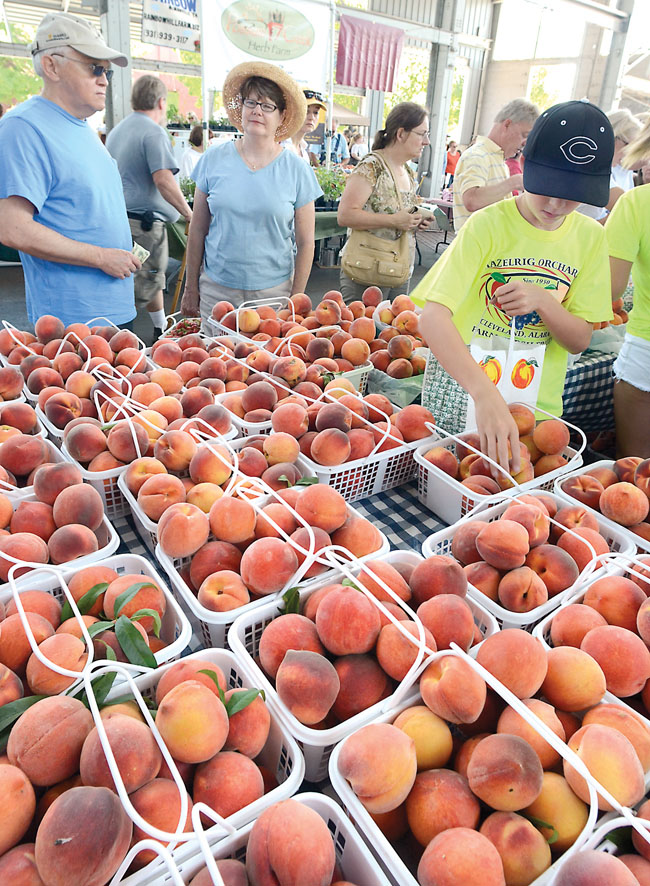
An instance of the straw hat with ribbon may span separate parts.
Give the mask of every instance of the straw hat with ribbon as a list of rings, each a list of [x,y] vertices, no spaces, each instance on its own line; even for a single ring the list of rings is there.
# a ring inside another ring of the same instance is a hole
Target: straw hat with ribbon
[[[298,131],[303,124],[307,113],[308,102],[297,82],[281,68],[272,64],[261,62],[245,62],[238,65],[229,72],[223,86],[223,100],[227,115],[232,124],[242,131],[242,105],[241,86],[249,77],[261,77],[272,81],[281,91],[284,97],[286,106],[284,119],[276,131],[276,140],[286,139]]]

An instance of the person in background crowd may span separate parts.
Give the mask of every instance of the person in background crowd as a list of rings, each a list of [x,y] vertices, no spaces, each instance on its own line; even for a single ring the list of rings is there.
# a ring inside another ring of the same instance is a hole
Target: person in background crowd
[[[304,124],[308,102],[297,83],[279,67],[265,62],[245,62],[230,70],[223,87],[223,101],[230,121],[243,133],[243,137],[206,152],[194,170],[196,185],[193,217],[188,237],[186,282],[181,307],[184,316],[201,316],[205,322],[217,302],[226,300],[236,306],[247,300],[261,300],[305,292],[313,260],[315,216],[314,201],[322,192],[311,169],[292,151],[284,149],[279,142],[293,135]],[[294,263],[294,230],[296,251]]]
[[[1,119],[4,114],[5,109],[3,104],[1,102],[0,105],[0,117]]]
[[[527,136],[539,114],[537,106],[524,99],[515,99],[507,104],[498,112],[488,136],[477,136],[473,144],[464,151],[457,163],[454,180],[454,227],[457,233],[473,212],[511,195],[514,190],[520,191],[523,187],[521,174],[510,177],[505,160],[523,147]]]
[[[344,167],[349,165],[349,159],[350,155],[346,138],[343,133],[337,132],[338,124],[337,120],[333,118],[332,123],[333,135],[330,142],[330,151],[331,163],[337,165]],[[310,151],[316,153],[319,159],[318,165],[324,165],[326,160],[326,138],[319,146],[310,146]]]
[[[512,157],[506,158],[505,162],[511,177],[514,175],[522,175],[523,171],[523,156],[520,149]],[[513,195],[516,196],[520,193],[518,190],[513,190]]]
[[[197,124],[191,129],[189,137],[189,147],[185,149],[181,157],[178,175],[178,179],[191,178],[194,169],[204,149],[203,144],[203,128],[201,124]]]
[[[357,165],[369,152],[369,148],[367,143],[361,133],[358,133],[353,136],[350,151],[351,158],[349,163],[352,165]]]
[[[636,187],[650,183],[650,158],[647,158],[635,174],[635,178],[634,179]]]
[[[435,373],[434,397],[441,397],[441,407],[435,416],[446,429],[448,420],[457,426],[450,431],[463,432],[468,398],[473,398],[482,451],[508,471],[510,446],[514,474],[520,470],[518,430],[502,393],[470,351],[473,340],[491,348],[492,335],[503,339],[505,348],[514,322],[518,356],[525,359],[526,347],[535,349],[540,380],[538,393],[531,404],[560,416],[568,353],[579,353],[589,345],[594,323],[613,317],[607,276],[607,250],[603,228],[574,211],[581,201],[597,202],[607,193],[615,136],[604,112],[588,102],[572,101],[553,106],[537,118],[524,149],[523,194],[497,202],[474,214],[412,294],[414,302],[424,306],[420,321],[421,333],[432,351],[423,386],[423,405],[431,409],[434,404],[426,395],[428,372]],[[588,139],[595,145],[587,160],[582,155],[578,161],[564,151],[567,140]]]
[[[641,122],[627,109],[622,109],[608,114],[608,118],[613,128],[615,136],[615,148],[611,172],[609,198],[605,206],[595,206],[583,204],[579,207],[578,211],[604,223],[609,213],[621,195],[634,187],[634,174],[632,170],[621,165],[622,158],[627,147],[638,135],[641,129]]]
[[[339,204],[338,223],[352,229],[367,230],[376,236],[397,241],[405,230],[410,237],[411,273],[413,269],[415,253],[415,232],[418,227],[425,228],[430,224],[417,211],[416,180],[408,161],[418,159],[424,146],[429,143],[428,118],[427,111],[417,103],[405,102],[397,105],[390,111],[384,128],[376,133],[371,153],[367,154],[348,178]],[[340,286],[346,303],[360,299],[367,286],[353,282],[341,269]],[[402,293],[408,293],[410,277],[408,281],[396,288],[382,287],[384,298],[391,299]]]
[[[132,113],[122,120],[110,133],[107,139],[107,149],[117,162],[122,181],[130,227],[134,241],[151,253],[143,267],[135,276],[136,307],[147,310],[154,329],[153,341],[163,334],[165,323],[163,292],[165,287],[168,258],[168,245],[166,223],[176,221],[180,214],[189,222],[192,216],[192,211],[186,201],[174,176],[178,169],[172,153],[168,134],[163,127],[166,116],[166,85],[157,77],[146,73],[133,84],[131,95]]]
[[[54,314],[67,325],[103,316],[120,326],[129,326],[136,315],[132,275],[140,268],[140,261],[131,253],[132,243],[119,173],[115,163],[85,119],[105,107],[107,85],[113,73],[111,63],[126,67],[128,58],[107,46],[101,34],[85,19],[59,12],[49,13],[41,20],[30,48],[35,71],[43,81],[42,92],[16,107],[0,120],[0,227],[4,244],[20,251],[25,281],[27,313],[32,324],[43,314]]]
[[[630,312],[623,343],[613,367],[615,377],[614,390],[614,408],[616,428],[617,457],[638,456],[644,459],[650,458],[650,230],[647,223],[650,213],[650,184],[645,184],[622,193],[605,224],[605,232],[609,250],[612,293],[612,301],[620,298],[627,287],[631,271],[634,287],[634,305]],[[633,169],[650,157],[650,120],[627,148],[623,158],[623,167]]]
[[[312,162],[312,155],[304,136],[315,129],[318,124],[319,111],[327,109],[320,94],[312,90],[303,90],[307,103],[307,111],[304,123],[300,129],[289,138],[282,141],[282,146],[292,151],[310,165]]]
[[[450,176],[446,180],[446,187],[452,186],[458,161],[461,155],[456,142],[454,141],[450,141],[447,148],[445,170],[445,176]]]

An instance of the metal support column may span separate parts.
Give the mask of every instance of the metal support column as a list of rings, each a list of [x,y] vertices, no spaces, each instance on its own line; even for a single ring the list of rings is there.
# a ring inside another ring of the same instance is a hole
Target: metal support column
[[[623,22],[613,32],[600,92],[598,104],[605,112],[617,107],[622,88],[621,81],[623,66],[627,58],[626,45],[629,30],[630,18]],[[624,12],[631,16],[635,4],[634,0],[619,0],[617,5],[619,10]]]
[[[130,14],[128,0],[100,0],[100,22],[103,35],[109,46],[122,52],[129,60],[127,67],[113,66],[115,72],[107,90],[106,112],[105,116],[107,133],[131,112],[130,100],[132,72],[129,24]]]

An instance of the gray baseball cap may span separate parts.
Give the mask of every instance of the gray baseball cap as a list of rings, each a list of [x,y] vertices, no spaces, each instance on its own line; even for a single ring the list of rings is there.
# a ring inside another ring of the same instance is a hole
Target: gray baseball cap
[[[101,33],[89,21],[73,15],[65,13],[56,12],[46,14],[39,24],[34,41],[29,47],[32,55],[40,51],[69,46],[92,59],[109,60],[122,67],[126,67],[128,63],[128,58],[118,51],[108,47]]]

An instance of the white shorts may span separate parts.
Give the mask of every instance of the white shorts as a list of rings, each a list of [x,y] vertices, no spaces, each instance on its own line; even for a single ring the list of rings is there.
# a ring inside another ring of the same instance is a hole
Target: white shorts
[[[650,342],[639,337],[626,333],[618,356],[613,365],[613,371],[617,380],[624,381],[644,392],[650,392]]]

